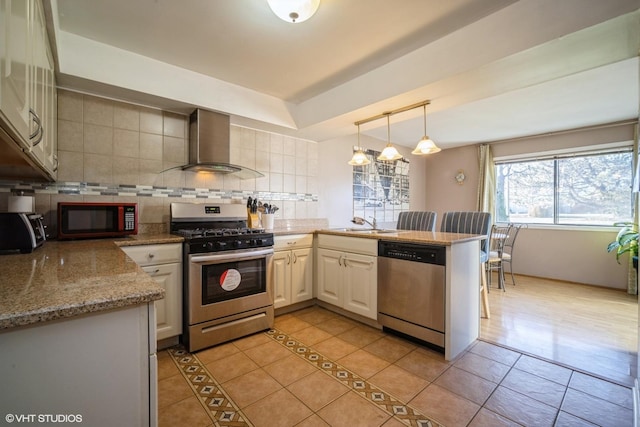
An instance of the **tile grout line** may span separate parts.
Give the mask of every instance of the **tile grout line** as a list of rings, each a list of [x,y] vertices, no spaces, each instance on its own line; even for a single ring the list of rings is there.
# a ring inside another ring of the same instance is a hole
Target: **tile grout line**
[[[190,353],[180,346],[168,348],[167,351],[173,361],[177,366],[182,376],[188,383],[209,417],[217,427],[235,427],[242,426],[253,427],[247,416],[242,412],[238,406],[224,390],[202,363],[195,354]]]
[[[572,366],[566,363],[555,361],[551,359],[531,353],[513,348],[507,345],[478,337],[478,340],[499,347],[521,354],[522,356],[526,356],[545,362],[562,367],[569,370],[607,382],[616,385],[627,388],[631,388],[630,386],[625,384],[622,382],[615,379],[609,378],[601,374],[589,372],[583,369]]]
[[[367,401],[372,403],[406,425],[430,427],[445,426],[431,417],[422,414],[407,404],[396,398],[347,369],[310,348],[282,331],[273,328],[265,333],[269,337],[330,376],[342,383],[357,393]]]

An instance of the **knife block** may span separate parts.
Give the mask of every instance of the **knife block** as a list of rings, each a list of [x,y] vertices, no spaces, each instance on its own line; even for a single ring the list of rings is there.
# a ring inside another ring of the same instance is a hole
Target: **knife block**
[[[260,228],[259,220],[259,216],[258,213],[251,213],[249,209],[247,211],[248,216],[247,221],[247,227],[250,228]]]

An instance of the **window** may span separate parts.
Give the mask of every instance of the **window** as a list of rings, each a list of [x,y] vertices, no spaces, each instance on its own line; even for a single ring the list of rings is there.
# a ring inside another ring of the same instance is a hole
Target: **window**
[[[409,210],[409,161],[402,159],[394,161],[378,161],[377,156],[381,153],[373,150],[366,150],[367,158],[371,161],[370,165],[353,167],[353,216],[363,217],[369,221],[373,218],[380,222],[396,222],[400,212],[404,210]]]
[[[531,160],[502,162],[496,162],[495,167],[496,184],[495,217],[497,222],[511,222],[568,225],[610,225],[619,221],[631,221],[633,216],[633,208],[631,187],[633,170],[631,149],[608,152],[578,154]]]

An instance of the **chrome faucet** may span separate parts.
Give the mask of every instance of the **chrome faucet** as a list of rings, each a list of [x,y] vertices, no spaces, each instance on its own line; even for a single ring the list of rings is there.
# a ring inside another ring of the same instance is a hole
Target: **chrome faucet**
[[[370,217],[374,220],[371,222],[361,217],[353,217],[352,222],[358,225],[364,225],[365,223],[370,225],[373,229],[377,229],[377,222],[375,217]]]

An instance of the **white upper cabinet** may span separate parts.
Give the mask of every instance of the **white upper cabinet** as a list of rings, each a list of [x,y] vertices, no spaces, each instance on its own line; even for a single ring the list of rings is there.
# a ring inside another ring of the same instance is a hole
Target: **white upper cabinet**
[[[53,58],[47,36],[43,7],[40,0],[0,0],[0,21],[3,34],[0,43],[0,115],[3,127],[23,150],[23,152],[39,165],[49,178],[55,180],[57,173],[57,112],[56,89]]]
[[[20,139],[19,141],[28,149],[30,122],[29,108],[30,102],[30,27],[29,23],[31,8],[31,2],[20,0],[0,0],[0,18],[2,23],[3,33],[2,49],[0,59],[0,112]]]

